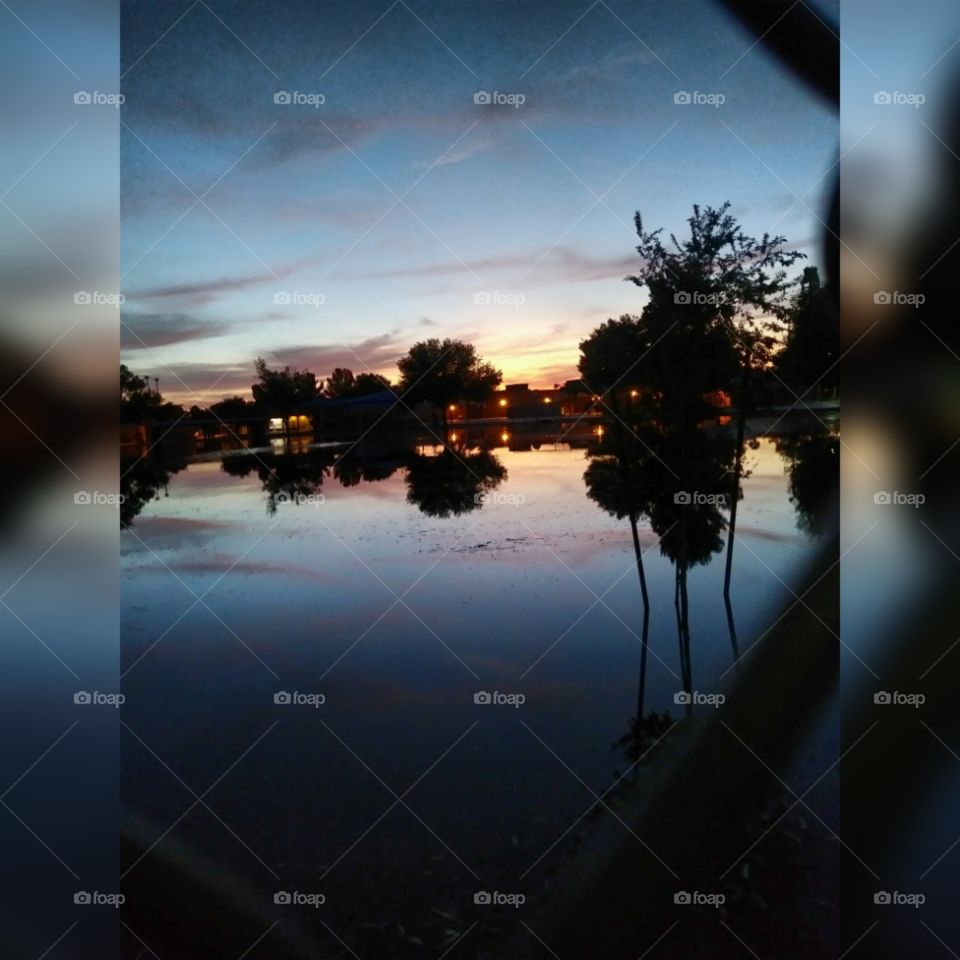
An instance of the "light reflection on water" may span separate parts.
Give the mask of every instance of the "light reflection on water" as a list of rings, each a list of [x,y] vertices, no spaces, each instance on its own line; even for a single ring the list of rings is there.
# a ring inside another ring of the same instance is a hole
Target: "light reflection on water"
[[[629,526],[602,511],[584,495],[584,449],[495,450],[508,475],[496,488],[497,498],[458,516],[427,516],[408,501],[407,471],[346,487],[329,475],[313,501],[269,503],[256,469],[246,476],[229,476],[218,461],[193,463],[171,477],[166,492],[148,504],[122,536],[126,721],[195,791],[210,785],[268,729],[269,733],[217,786],[210,802],[253,851],[292,885],[360,885],[386,862],[403,863],[454,909],[480,888],[519,889],[517,879],[593,801],[585,785],[600,792],[626,764],[610,745],[628,729],[635,707],[642,609]],[[815,544],[798,526],[782,459],[769,439],[750,452],[735,548],[732,594],[742,650],[778,618]],[[656,535],[641,521],[640,534],[651,602],[647,708],[680,715],[672,696],[681,689],[672,564],[658,552]],[[711,691],[732,662],[722,597],[723,556],[688,573],[694,689]],[[159,824],[171,824],[188,803],[183,789],[145,749],[126,743],[126,803]],[[216,856],[273,879],[228,832],[201,817],[177,828]],[[276,705],[276,691],[324,694],[322,707]],[[477,691],[523,694],[523,706],[476,705]],[[345,856],[343,852],[415,782],[414,790]]]

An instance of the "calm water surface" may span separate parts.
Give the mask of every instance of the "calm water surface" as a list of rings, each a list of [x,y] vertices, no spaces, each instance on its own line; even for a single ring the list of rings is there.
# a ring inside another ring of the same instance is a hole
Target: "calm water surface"
[[[126,721],[139,738],[124,741],[127,805],[154,825],[157,838],[194,802],[185,785],[202,794],[220,821],[199,805],[178,824],[176,834],[268,890],[297,889],[326,893],[328,916],[349,923],[356,897],[383,904],[385,918],[428,888],[430,904],[459,917],[470,911],[476,890],[522,891],[570,841],[569,829],[628,763],[611,745],[627,731],[635,711],[642,607],[629,524],[606,514],[584,494],[585,450],[546,444],[539,449],[494,451],[507,472],[492,501],[459,516],[428,516],[408,500],[407,471],[347,486],[328,475],[313,499],[271,501],[258,472],[230,476],[217,458],[187,464],[122,534]],[[816,545],[798,526],[784,460],[766,438],[750,454],[738,524],[732,591],[741,646],[747,648],[778,618]],[[672,564],[659,553],[656,536],[643,521],[640,530],[651,600],[650,657],[646,708],[680,714],[672,699],[680,687]],[[689,573],[694,688],[704,691],[724,690],[732,657],[722,598],[723,553]],[[522,706],[474,703],[478,691],[523,695]],[[278,692],[324,695],[323,706],[274,703]],[[668,878],[655,857],[638,846],[639,867]]]

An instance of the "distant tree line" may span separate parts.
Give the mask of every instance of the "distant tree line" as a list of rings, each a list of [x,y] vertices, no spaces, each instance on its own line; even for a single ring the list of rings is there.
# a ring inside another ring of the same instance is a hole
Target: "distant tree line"
[[[641,313],[604,321],[580,345],[579,371],[587,388],[613,406],[628,387],[642,390],[647,399],[656,398],[654,413],[665,422],[695,424],[704,418],[709,397],[722,391],[742,414],[761,403],[807,401],[836,393],[838,325],[834,291],[821,283],[817,267],[807,267],[800,278],[790,276],[789,268],[805,255],[787,247],[784,236],[748,237],[730,212],[728,203],[716,208],[695,206],[689,219],[690,237],[680,242],[672,233],[666,245],[661,230],[647,231],[638,212],[635,217],[641,268],[625,279],[648,290],[648,302]],[[250,401],[238,395],[187,410],[165,400],[149,381],[121,365],[121,407],[123,420],[240,419],[264,415],[290,417],[306,400],[354,398],[389,391],[408,409],[425,402],[445,413],[452,402],[485,400],[502,381],[502,372],[481,357],[473,345],[460,340],[432,338],[415,343],[397,363],[400,377],[396,384],[379,374],[336,367],[324,381],[309,370],[271,368],[263,358],[256,359]]]
[[[189,409],[163,400],[158,390],[151,390],[148,378],[140,377],[121,364],[121,408],[124,421],[194,419],[238,420],[258,416],[288,417],[297,413],[305,402],[320,399],[350,399],[385,392],[393,394],[399,404],[410,408],[425,401],[445,409],[452,401],[485,399],[502,381],[502,373],[480,357],[474,346],[459,340],[431,338],[414,344],[398,362],[401,377],[396,385],[380,374],[366,372],[355,375],[349,368],[335,368],[325,381],[310,371],[293,368],[272,369],[262,357],[255,361],[256,380],[251,386],[252,401],[239,396],[228,397],[204,407],[194,405]]]

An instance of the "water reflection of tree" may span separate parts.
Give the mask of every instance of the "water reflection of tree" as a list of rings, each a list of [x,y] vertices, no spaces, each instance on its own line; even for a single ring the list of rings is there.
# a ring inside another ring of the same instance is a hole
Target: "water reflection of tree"
[[[407,502],[417,506],[424,514],[443,518],[462,515],[483,506],[483,495],[497,488],[507,475],[506,469],[496,455],[485,450],[468,451],[447,446],[438,454],[429,456],[413,451],[406,458]]]
[[[839,523],[839,437],[828,434],[805,434],[775,439],[776,450],[786,462],[789,480],[789,498],[796,511],[798,530],[813,536],[835,531]]]
[[[345,487],[357,486],[362,482],[377,482],[390,478],[402,464],[402,454],[386,451],[380,456],[367,456],[352,450],[336,459],[333,465],[333,476]]]
[[[161,490],[166,495],[170,477],[186,467],[186,457],[158,457],[143,456],[133,460],[121,461],[120,491],[122,498],[120,505],[120,524],[122,529],[132,526],[134,519],[140,514],[147,503],[160,498]]]
[[[389,478],[404,463],[404,453],[396,449],[353,447],[344,450],[334,447],[311,447],[299,448],[289,445],[281,452],[263,451],[225,455],[221,462],[222,470],[230,476],[243,477],[256,473],[266,494],[267,513],[274,516],[279,504],[285,502],[299,504],[320,494],[325,480],[334,477],[343,487],[352,487],[364,482],[377,482]]]
[[[723,547],[724,516],[720,504],[732,505],[724,596],[734,657],[738,652],[729,586],[737,503],[741,496],[743,438],[746,415],[752,404],[751,381],[770,362],[789,310],[789,292],[795,284],[787,269],[804,255],[787,248],[784,236],[750,237],[743,232],[726,203],[717,208],[694,206],[688,239],[645,229],[639,211],[635,217],[641,261],[638,272],[627,279],[648,290],[648,301],[639,317],[627,315],[602,323],[580,346],[579,372],[606,412],[608,435],[605,466],[596,461],[585,475],[590,495],[612,513],[630,520],[645,603],[637,723],[642,724],[649,607],[637,534],[637,517],[645,513],[675,571],[674,601],[684,690],[693,690],[687,578],[690,567],[707,562]],[[722,428],[716,407],[728,407],[734,397],[738,418],[736,442]]]
[[[276,514],[278,504],[287,501],[297,504],[309,497],[315,497],[321,490],[324,478],[330,474],[334,456],[330,448],[308,450],[302,453],[276,453],[267,451],[225,455],[221,462],[221,469],[228,475],[241,478],[256,473],[267,496],[266,501],[268,516]]]
[[[692,691],[692,670],[688,583],[689,569],[707,563],[724,548],[723,533],[727,524],[723,511],[730,493],[729,473],[735,456],[735,443],[726,430],[706,427],[682,431],[669,431],[658,425],[632,423],[619,417],[589,453],[591,462],[584,475],[588,496],[607,512],[630,523],[638,569],[643,565],[637,523],[645,516],[659,539],[659,551],[671,561],[675,572],[674,601],[683,690]],[[644,593],[644,628],[637,705],[637,720],[644,718],[648,609],[645,580],[641,573],[641,588]]]

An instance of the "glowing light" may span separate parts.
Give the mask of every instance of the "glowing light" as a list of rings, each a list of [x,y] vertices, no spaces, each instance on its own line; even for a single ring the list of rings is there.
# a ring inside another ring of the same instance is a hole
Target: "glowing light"
[[[456,442],[458,438],[458,436],[456,432],[452,432],[450,435],[450,441],[452,442]]]
[[[501,441],[505,443],[509,441],[509,435],[507,432],[503,432],[500,436]]]
[[[639,396],[639,391],[633,388],[630,392],[630,396],[631,398],[635,398]]]
[[[449,410],[452,411],[456,410],[457,409],[457,405],[456,404],[452,404],[449,406]]]
[[[509,402],[505,399],[500,399],[499,402],[499,406],[502,407],[506,407],[508,403]]]
[[[544,403],[547,404],[551,403],[552,401],[550,397],[545,397],[544,399]]]

